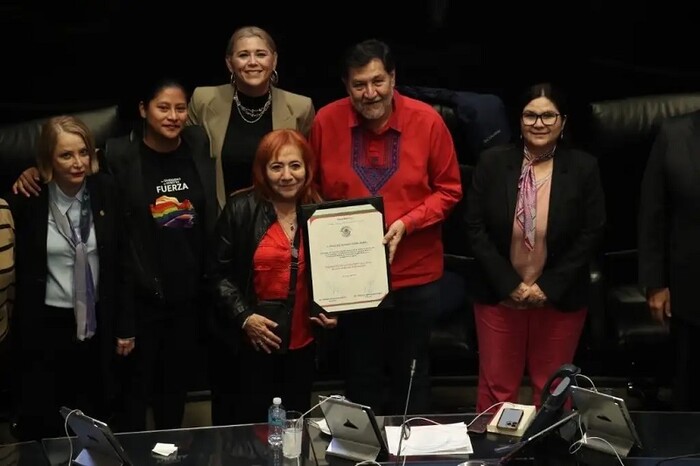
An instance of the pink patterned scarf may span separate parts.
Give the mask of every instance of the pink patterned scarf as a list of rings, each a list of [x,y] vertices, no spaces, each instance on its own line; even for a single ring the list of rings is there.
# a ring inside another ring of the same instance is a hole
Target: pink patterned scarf
[[[522,167],[518,185],[519,190],[516,207],[516,222],[524,232],[524,241],[525,245],[530,251],[534,250],[535,244],[536,216],[536,210],[537,190],[534,169],[535,164],[552,158],[556,149],[556,145],[552,150],[538,157],[534,157],[525,146],[524,151],[525,162]]]

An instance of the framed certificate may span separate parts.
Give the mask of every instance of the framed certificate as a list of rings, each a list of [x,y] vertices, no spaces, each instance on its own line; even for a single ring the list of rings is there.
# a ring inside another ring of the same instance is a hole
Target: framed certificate
[[[323,312],[330,314],[377,309],[390,304],[390,270],[388,260],[388,247],[383,244],[385,229],[383,201],[381,196],[343,201],[334,201],[301,206],[301,215],[310,292],[311,316]]]

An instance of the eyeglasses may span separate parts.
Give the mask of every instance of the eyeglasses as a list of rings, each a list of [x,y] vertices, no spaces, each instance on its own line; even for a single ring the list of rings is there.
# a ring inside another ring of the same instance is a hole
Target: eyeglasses
[[[522,112],[521,119],[523,124],[529,126],[534,126],[539,118],[544,126],[549,126],[555,125],[560,114],[553,112],[546,112],[539,114],[532,112]]]

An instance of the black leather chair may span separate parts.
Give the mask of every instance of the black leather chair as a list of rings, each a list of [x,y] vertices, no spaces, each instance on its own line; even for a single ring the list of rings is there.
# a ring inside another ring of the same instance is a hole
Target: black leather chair
[[[659,388],[666,385],[671,376],[669,328],[651,320],[643,291],[637,284],[637,218],[640,186],[648,155],[661,122],[666,118],[691,112],[700,109],[700,93],[689,94],[654,95],[591,103],[590,111],[589,131],[580,132],[587,138],[580,143],[598,157],[606,198],[608,221],[600,267],[601,286],[596,288],[605,295],[592,297],[605,305],[590,317],[597,336],[608,339],[604,342],[598,341],[599,356],[606,361],[606,372],[626,375],[630,395],[640,397],[645,408],[657,408],[661,406],[657,397]]]
[[[444,274],[441,280],[441,296],[440,311],[431,335],[430,352],[432,376],[435,384],[448,385],[455,383],[463,384],[470,380],[475,381],[478,374],[478,352],[470,286],[471,278],[475,272],[475,263],[469,247],[464,226],[465,202],[464,196],[443,226],[444,264]],[[460,165],[462,187],[465,194],[471,181],[473,167],[466,165]]]

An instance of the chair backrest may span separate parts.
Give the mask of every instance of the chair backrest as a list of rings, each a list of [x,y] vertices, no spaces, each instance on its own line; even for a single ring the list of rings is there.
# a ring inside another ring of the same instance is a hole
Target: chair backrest
[[[471,182],[473,167],[470,165],[460,164],[461,186],[462,184],[463,197],[457,204],[444,222],[442,235],[444,250],[445,254],[450,254],[465,257],[471,257],[472,255],[466,233],[464,218],[466,211],[466,198],[468,188]]]
[[[35,164],[36,145],[41,132],[41,127],[50,116],[19,123],[0,126],[0,194],[6,193],[19,174],[25,169]],[[73,114],[85,122],[94,134],[97,148],[103,148],[107,139],[128,133],[128,126],[120,117],[118,105],[113,105],[74,113]]]
[[[490,94],[453,90],[449,89],[414,86],[400,86],[399,91],[410,97],[423,101],[433,106],[443,118],[453,138],[458,158],[460,164],[474,165],[480,153],[489,147],[509,142],[511,137],[511,132],[504,103],[500,97]]]
[[[700,93],[683,94],[653,95],[590,103],[590,119],[587,131],[578,134],[586,138],[580,141],[581,145],[598,158],[606,199],[608,219],[608,226],[604,243],[604,252],[611,252],[636,249],[637,239],[637,218],[639,194],[641,181],[649,154],[660,125],[667,118],[700,110]]]

